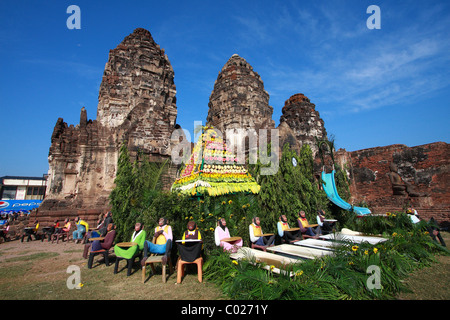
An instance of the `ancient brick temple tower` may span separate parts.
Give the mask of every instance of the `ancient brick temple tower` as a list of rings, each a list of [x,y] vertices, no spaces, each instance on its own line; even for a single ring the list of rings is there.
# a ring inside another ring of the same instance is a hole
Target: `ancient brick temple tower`
[[[267,129],[274,128],[275,124],[272,119],[273,109],[269,104],[269,94],[265,91],[263,82],[260,76],[246,60],[235,53],[226,63],[220,72],[215,82],[213,91],[210,96],[209,107],[207,122],[225,134],[226,129],[244,128],[245,129],[251,128],[258,130],[262,128]]]
[[[282,109],[282,114],[280,118],[280,124],[278,128],[282,139],[280,143],[282,145],[288,142],[299,154],[302,144],[307,144],[311,147],[313,154],[317,154],[316,138],[320,140],[327,138],[327,133],[324,125],[324,121],[321,118],[319,112],[315,109],[315,105],[303,94],[299,93],[292,96],[287,100],[285,101],[285,105]]]
[[[49,178],[46,198],[39,210],[40,214],[49,219],[71,217],[77,214],[94,222],[99,213],[108,209],[108,197],[114,185],[119,150],[122,143],[127,141],[131,156],[135,155],[138,149],[149,155],[152,161],[161,161],[170,157],[172,148],[170,137],[176,125],[177,110],[176,103],[176,88],[174,82],[174,72],[166,54],[154,41],[149,31],[138,28],[109,53],[109,58],[106,64],[99,92],[99,100],[96,120],[88,120],[85,108],[81,110],[79,126],[67,125],[61,117],[57,120],[51,139],[51,145],[49,153]]]
[[[245,129],[248,138],[251,128],[258,135],[260,129],[275,129],[275,123],[272,119],[273,109],[269,104],[269,95],[264,88],[264,84],[260,76],[246,60],[235,53],[226,63],[219,73],[212,92],[210,96],[207,123],[220,130],[226,138],[226,130],[233,129],[237,133],[237,129]],[[279,145],[281,150],[284,143],[288,143],[299,152],[303,143],[309,144],[315,154],[316,150],[314,136],[326,139],[326,132],[323,121],[312,103],[302,94],[295,94],[286,101],[280,121],[279,131],[280,135]],[[245,143],[245,150],[249,150],[248,139],[246,143],[244,137],[238,137],[238,143]]]
[[[248,62],[237,54],[233,54],[220,71],[214,85],[209,101],[209,109],[207,117],[207,124],[213,126],[222,133],[224,140],[233,144],[237,150],[243,150],[242,157],[238,154],[240,161],[244,161],[244,154],[248,155],[249,149],[257,150],[258,138],[261,129],[275,129],[275,124],[272,119],[273,109],[269,104],[269,95],[264,88],[264,84],[259,75]],[[251,146],[252,140],[256,142]]]

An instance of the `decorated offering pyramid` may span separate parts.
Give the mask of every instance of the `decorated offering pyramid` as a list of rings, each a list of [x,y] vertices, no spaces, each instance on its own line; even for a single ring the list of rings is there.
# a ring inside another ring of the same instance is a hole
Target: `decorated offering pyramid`
[[[240,192],[247,192],[256,194],[260,191],[260,187],[248,172],[244,165],[238,164],[236,155],[229,151],[221,136],[211,127],[204,127],[202,133],[197,142],[189,159],[181,173],[180,177],[176,180],[172,186],[172,191],[187,194],[200,196],[203,195],[216,196]]]

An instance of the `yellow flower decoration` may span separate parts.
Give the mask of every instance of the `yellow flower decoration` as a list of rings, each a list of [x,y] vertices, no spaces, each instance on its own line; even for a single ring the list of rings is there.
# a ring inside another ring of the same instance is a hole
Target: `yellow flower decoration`
[[[272,265],[270,267],[270,271],[272,271],[275,267],[276,266]]]
[[[354,265],[354,262],[351,261],[347,264],[351,265]]]
[[[387,216],[391,216],[391,213],[389,212],[386,213]]]
[[[296,276],[300,276],[304,273],[302,272],[304,271],[300,270],[296,272],[295,275]]]
[[[226,204],[225,200],[224,202],[223,200],[221,204],[223,205]]]
[[[398,235],[395,231],[392,235],[394,237],[396,237]]]
[[[232,200],[230,200],[229,199],[228,204],[232,204]]]
[[[355,245],[356,246],[352,246],[352,249],[355,253],[357,251],[359,247]]]
[[[368,255],[368,250],[365,250],[364,253],[366,255]]]
[[[238,265],[238,262],[235,260],[233,260],[232,263],[236,265]]]
[[[376,249],[375,247],[373,250],[374,253],[377,253],[378,251],[377,247]]]
[[[211,226],[210,231],[214,231],[214,227],[213,229]]]

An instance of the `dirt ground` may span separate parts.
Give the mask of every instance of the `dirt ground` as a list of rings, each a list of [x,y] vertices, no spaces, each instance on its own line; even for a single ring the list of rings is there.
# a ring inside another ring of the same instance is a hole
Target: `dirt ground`
[[[186,275],[181,284],[176,284],[176,273],[172,273],[168,278],[166,283],[162,282],[161,267],[156,267],[156,274],[152,275],[151,268],[147,268],[146,282],[142,284],[142,273],[136,259],[136,264],[132,274],[127,278],[126,262],[122,260],[119,265],[119,272],[114,275],[114,256],[112,256],[108,267],[104,264],[102,256],[96,256],[92,269],[88,269],[87,260],[82,257],[84,245],[64,242],[56,243],[36,241],[24,242],[17,240],[0,244],[0,300],[14,300],[18,299],[37,300],[55,299],[70,300],[82,299],[89,300],[109,300],[113,299],[127,300],[131,299],[142,300],[188,300],[192,299],[201,300],[207,300],[226,299],[214,285],[208,282],[198,283],[196,270],[194,266],[187,268]],[[71,266],[78,266],[80,270],[80,289],[69,289],[67,281],[71,287],[76,279],[75,274],[67,269]]]
[[[176,273],[172,273],[168,278],[166,283],[162,282],[161,269],[158,267],[154,276],[149,267],[145,283],[142,283],[142,273],[137,263],[130,277],[126,276],[125,262],[121,261],[118,274],[114,274],[114,256],[110,260],[111,264],[107,267],[100,256],[96,256],[92,270],[87,268],[87,261],[82,255],[84,245],[64,242],[56,243],[36,241],[22,242],[16,240],[0,244],[0,300],[193,300],[228,300],[217,287],[206,281],[198,283],[195,265],[189,268],[181,284],[176,284]],[[429,267],[415,272],[406,281],[413,291],[409,293],[402,293],[398,298],[402,300],[450,300],[450,256],[438,256],[438,262]],[[70,289],[67,283],[73,286],[75,279],[74,274],[67,269],[71,266],[78,266],[80,270],[80,284],[79,289]],[[446,232],[444,238],[450,244],[450,234]]]

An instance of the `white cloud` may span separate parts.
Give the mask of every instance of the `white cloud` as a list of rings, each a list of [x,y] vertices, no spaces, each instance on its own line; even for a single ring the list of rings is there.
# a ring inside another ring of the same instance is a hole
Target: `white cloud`
[[[329,34],[317,21],[318,17],[302,9],[301,15],[307,22],[303,24],[309,36],[301,35],[308,41],[302,43],[302,47],[293,45],[292,50],[304,49],[305,53],[299,58],[304,60],[294,64],[290,61],[271,60],[261,72],[266,85],[266,89],[272,97],[287,99],[289,94],[301,92],[308,96],[320,97],[320,102],[326,104],[323,114],[358,112],[393,105],[428,94],[450,86],[450,55],[450,43],[447,30],[450,26],[450,19],[442,19],[437,23],[428,24],[429,12],[417,15],[413,21],[408,21],[394,29],[393,27],[374,31],[355,28],[353,32],[346,26],[335,21],[329,11],[324,11],[324,22],[329,23]],[[316,41],[317,38],[322,38],[318,46]],[[304,63],[307,58],[311,63]],[[293,30],[298,30],[294,25]]]

